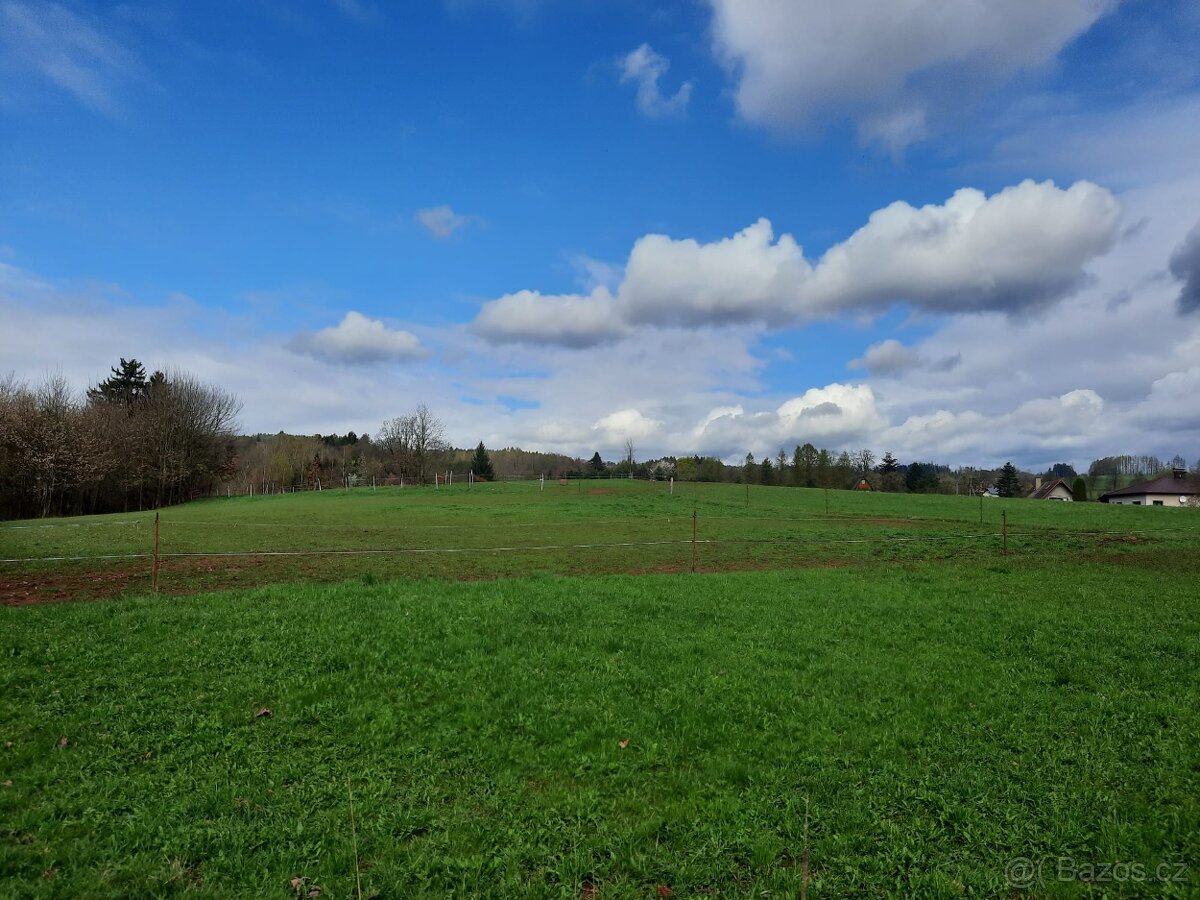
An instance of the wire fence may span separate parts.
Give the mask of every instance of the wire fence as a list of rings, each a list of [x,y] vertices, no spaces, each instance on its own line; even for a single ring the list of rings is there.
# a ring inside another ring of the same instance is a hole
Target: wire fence
[[[528,568],[496,568],[480,560],[502,556],[557,558],[563,571],[591,570],[581,559],[591,553],[600,571],[654,571],[669,565],[672,571],[721,571],[741,569],[750,563],[794,565],[898,559],[1006,557],[1015,554],[1085,550],[1103,539],[1125,540],[1180,533],[1186,528],[1094,529],[1008,528],[1007,515],[999,528],[964,528],[964,524],[915,519],[911,526],[924,529],[918,534],[897,533],[901,525],[882,533],[862,533],[873,526],[849,516],[832,522],[819,516],[693,516],[614,517],[551,521],[470,523],[407,523],[397,527],[356,529],[340,541],[310,543],[289,533],[299,529],[312,533],[332,530],[328,523],[268,522],[232,522],[155,517],[150,535],[141,521],[4,526],[11,529],[44,528],[124,527],[144,536],[135,541],[142,546],[113,547],[104,552],[43,552],[0,556],[0,576],[15,568],[30,572],[63,565],[84,571],[108,564],[143,564],[156,593],[166,571],[176,578],[175,589],[190,589],[190,564],[259,560],[264,563],[306,559],[464,558],[472,560],[468,569],[427,571],[405,566],[389,575],[463,574],[467,577],[518,574]],[[274,540],[252,541],[259,546],[234,546],[238,528],[266,536],[275,528]],[[563,529],[588,528],[595,539],[563,540]],[[263,572],[265,583],[289,581],[294,573],[278,569]],[[481,540],[485,535],[528,534],[532,540]],[[437,534],[455,534],[459,540],[438,539]],[[420,540],[402,540],[405,533]],[[216,541],[218,533],[229,541]]]
[[[381,566],[384,576],[496,577],[537,572],[581,573],[670,571],[707,572],[863,562],[1043,555],[1088,551],[1111,542],[1173,541],[1178,533],[1196,537],[1196,529],[1164,527],[1138,528],[1069,528],[1027,523],[1013,529],[1008,510],[1000,511],[1000,522],[976,522],[972,516],[877,518],[879,509],[818,514],[810,510],[754,512],[740,503],[740,489],[699,505],[678,497],[660,514],[653,509],[657,502],[637,501],[644,514],[571,516],[571,506],[527,504],[507,511],[520,520],[506,521],[503,507],[437,503],[379,503],[374,518],[362,515],[362,507],[319,504],[277,509],[321,509],[320,517],[243,521],[185,508],[101,522],[0,523],[0,602],[15,602],[12,594],[57,581],[85,592],[87,575],[121,572],[127,584],[150,584],[156,592],[165,573],[177,590],[238,585],[276,583],[313,578],[352,577],[354,559],[398,560]],[[619,510],[626,498],[595,498]],[[252,504],[241,508],[257,515],[272,508]],[[403,558],[429,560],[429,564],[399,563]],[[675,490],[660,483],[658,493]],[[461,514],[465,521],[443,521]]]

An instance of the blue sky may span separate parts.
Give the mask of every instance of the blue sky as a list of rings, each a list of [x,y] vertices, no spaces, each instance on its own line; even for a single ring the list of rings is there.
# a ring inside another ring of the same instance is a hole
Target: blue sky
[[[452,440],[612,455],[631,437],[643,456],[697,452],[756,457],[802,441],[957,463],[1042,465],[1122,452],[1200,455],[1200,238],[1189,238],[1199,219],[1200,7],[1167,0],[898,4],[888,0],[713,0],[659,4],[618,0],[469,0],[400,4],[349,1],[115,4],[0,0],[0,361],[0,371],[32,379],[60,371],[81,386],[99,379],[119,355],[188,370],[237,392],[246,431],[370,431],[423,400],[446,421]]]

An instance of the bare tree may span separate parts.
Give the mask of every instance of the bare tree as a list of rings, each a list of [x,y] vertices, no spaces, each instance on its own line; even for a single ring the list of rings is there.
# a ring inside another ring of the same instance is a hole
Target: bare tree
[[[860,475],[864,478],[871,472],[875,459],[874,453],[868,449],[862,449],[853,455],[854,457],[853,462],[859,471]]]
[[[444,426],[440,419],[433,415],[425,404],[421,402],[413,415],[413,452],[418,478],[424,483],[427,468],[437,454],[444,452],[448,448]]]
[[[443,424],[422,402],[412,414],[391,419],[384,422],[377,439],[379,446],[392,457],[394,464],[401,474],[416,478],[423,483],[433,459],[448,448]]]
[[[178,502],[206,489],[224,472],[229,462],[228,449],[241,403],[233,395],[182,372],[172,372],[166,379],[149,390],[138,406],[135,416],[142,428],[142,437],[149,452],[147,461],[153,472],[156,506]]]
[[[411,475],[411,464],[414,423],[414,417],[407,415],[385,420],[377,436],[377,443],[384,452],[391,457],[393,470],[402,475]]]
[[[632,438],[627,438],[624,443],[625,456],[625,460],[628,466],[631,479],[633,474],[635,446]]]

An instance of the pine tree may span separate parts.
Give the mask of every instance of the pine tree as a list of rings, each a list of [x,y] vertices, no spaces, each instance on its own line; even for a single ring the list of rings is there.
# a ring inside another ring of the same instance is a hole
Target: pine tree
[[[1011,462],[1007,462],[1002,468],[996,483],[999,496],[1007,498],[1019,496],[1021,492],[1021,484],[1015,467]]]
[[[889,450],[885,452],[878,468],[880,475],[880,488],[885,491],[897,491],[901,483],[899,472],[899,463]]]
[[[135,359],[127,360],[121,357],[119,367],[111,367],[111,376],[87,391],[88,399],[94,402],[102,402],[123,406],[129,409],[145,394],[149,385],[144,366]],[[161,373],[155,372],[155,379],[162,379]]]
[[[589,463],[592,474],[597,475],[604,474],[605,470],[605,465],[599,453],[595,452]]]
[[[774,470],[770,456],[764,457],[760,465],[760,477],[759,482],[764,485],[769,485],[773,483],[774,479]]]
[[[470,470],[476,479],[483,480],[492,480],[494,477],[494,470],[483,442],[481,440],[476,449],[471,463]]]

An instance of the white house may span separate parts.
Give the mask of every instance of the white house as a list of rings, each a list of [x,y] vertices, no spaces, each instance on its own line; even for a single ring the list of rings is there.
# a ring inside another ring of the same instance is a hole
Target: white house
[[[1027,499],[1067,501],[1073,501],[1074,497],[1070,487],[1063,479],[1056,479],[1044,482],[1040,477],[1035,479],[1035,489],[1027,495]]]
[[[1170,474],[1136,484],[1104,494],[1099,498],[1101,502],[1130,505],[1159,506],[1168,506],[1175,507],[1200,505],[1200,478],[1190,477],[1184,469],[1177,468]]]

